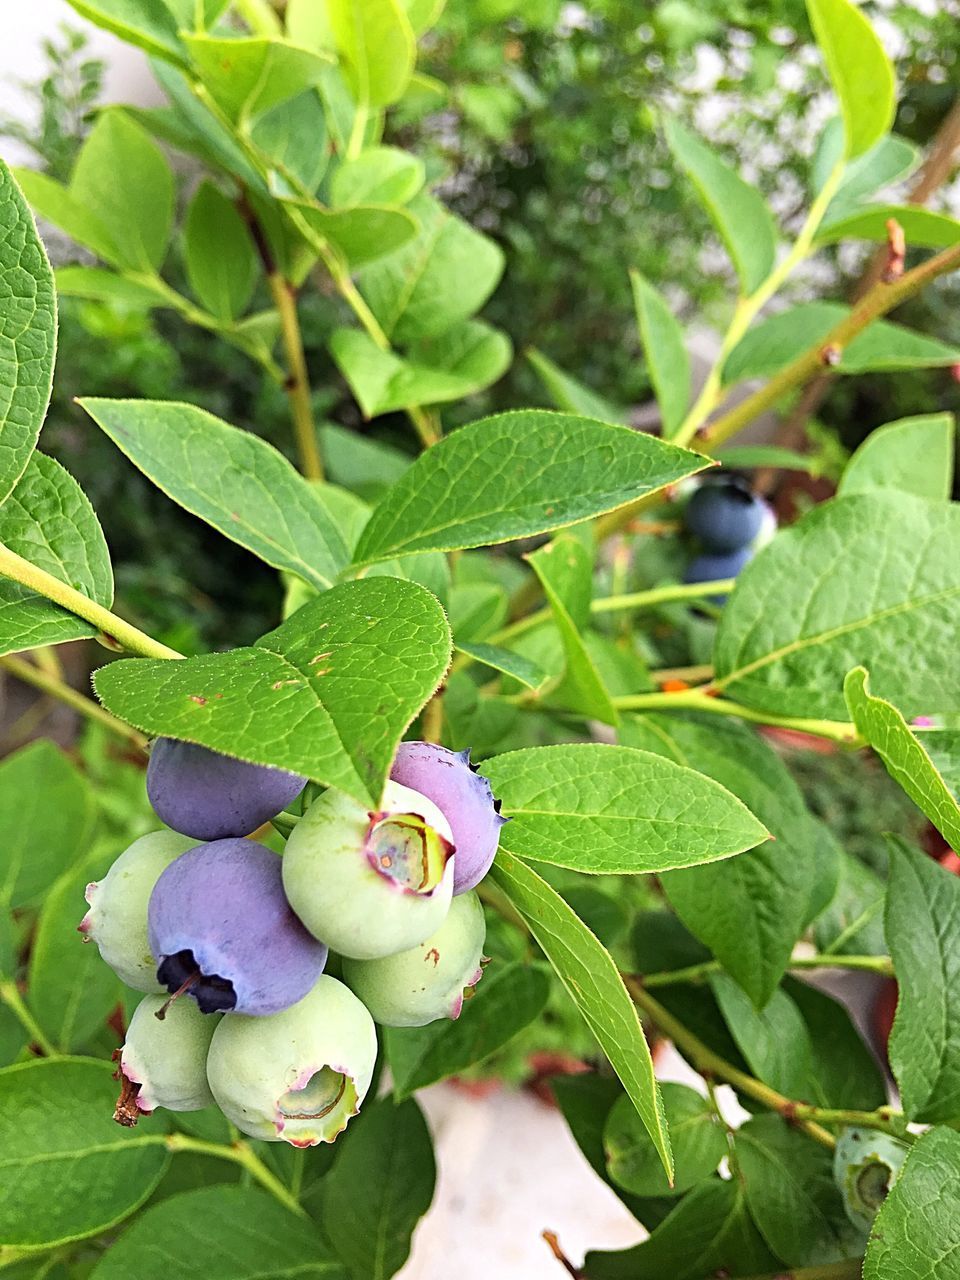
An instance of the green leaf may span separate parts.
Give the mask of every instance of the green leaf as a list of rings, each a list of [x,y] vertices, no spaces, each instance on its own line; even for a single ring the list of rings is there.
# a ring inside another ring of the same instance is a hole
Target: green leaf
[[[707,145],[687,130],[677,120],[667,117],[663,123],[665,137],[676,162],[690,178],[701,201],[719,233],[736,269],[743,295],[750,295],[762,284],[774,266],[776,250],[776,230],[773,218],[761,194],[750,186]]]
[[[386,1098],[367,1105],[352,1125],[348,1139],[344,1142],[324,1183],[322,1223],[324,1231],[354,1280],[387,1280],[400,1269],[409,1255],[412,1232],[432,1202],[436,1174],[431,1138],[419,1106],[412,1098],[397,1104]]]
[[[832,244],[848,239],[864,239],[878,243],[886,243],[889,238],[887,223],[891,218],[900,224],[908,244],[912,247],[946,248],[960,242],[960,221],[945,214],[914,206],[880,205],[852,209],[844,208],[840,215],[822,224],[816,238],[818,244]]]
[[[846,166],[839,186],[827,209],[824,220],[829,221],[855,208],[876,191],[908,176],[917,168],[921,158],[920,148],[902,136],[888,134],[871,148]],[[836,116],[827,122],[816,149],[811,168],[811,187],[814,195],[821,192],[833,168],[843,160],[844,130],[842,117]]]
[[[0,508],[0,539],[8,548],[108,608],[113,600],[113,579],[109,553],[97,517],[76,481],[52,459],[34,452],[14,491]],[[10,579],[0,577],[0,652],[7,653],[96,635],[96,628],[42,596]]]
[[[318,83],[331,61],[328,56],[275,37],[251,36],[224,38],[202,34],[184,35],[184,40],[201,81],[217,104],[235,121],[248,121],[293,98]]]
[[[202,1274],[206,1280],[278,1280],[282,1277],[301,1277],[305,1280],[342,1280],[343,1271],[310,1223],[286,1209],[273,1197],[254,1187],[210,1186],[181,1193],[152,1206],[105,1252],[92,1272],[92,1280],[190,1280]]]
[[[862,666],[849,673],[844,684],[844,691],[851,716],[858,730],[881,758],[889,773],[941,832],[952,848],[960,847],[960,804],[956,793],[926,751],[927,741],[936,741],[937,734],[914,734],[900,712],[890,702],[870,694],[868,673]]]
[[[754,1075],[788,1097],[809,1097],[812,1072],[812,1045],[802,1016],[796,1005],[784,991],[778,988],[759,1011],[743,989],[727,974],[713,974],[710,978],[711,988],[734,1040]]]
[[[73,240],[91,250],[105,261],[119,266],[121,258],[109,232],[97,215],[72,194],[69,188],[48,175],[29,169],[19,168],[13,171],[17,182],[30,206],[38,216],[56,226]]]
[[[312,195],[326,171],[330,153],[325,112],[318,91],[310,88],[258,117],[251,132],[251,141],[264,158],[293,186],[302,188]]]
[[[952,1280],[960,1244],[960,1134],[945,1128],[936,1128],[920,1136],[911,1148],[899,1175],[876,1218],[864,1261],[863,1280],[903,1280],[907,1275],[913,1280]]]
[[[106,268],[71,265],[55,269],[54,277],[58,296],[69,296],[113,303],[125,308],[136,310],[170,306],[169,296],[161,289],[131,279]]]
[[[483,643],[470,643],[458,641],[455,644],[456,649],[491,669],[507,675],[518,681],[527,688],[536,691],[542,690],[550,678],[548,674],[536,663],[530,659],[499,646]]]
[[[0,909],[17,909],[38,899],[85,851],[94,820],[94,800],[89,784],[58,748],[49,740],[41,739],[8,756],[0,764],[0,839],[4,853],[0,871]],[[81,916],[82,900],[76,905]]]
[[[162,1133],[120,1128],[112,1119],[117,1090],[109,1064],[83,1059],[45,1059],[0,1070],[0,1175],[5,1191],[0,1203],[0,1246],[49,1247],[99,1233],[120,1222],[144,1202],[159,1182],[169,1160]]]
[[[838,490],[843,495],[890,488],[935,500],[949,500],[952,490],[956,428],[952,413],[938,413],[905,418],[874,429],[856,450],[845,468]]]
[[[663,434],[670,438],[684,418],[689,403],[691,387],[691,367],[683,330],[658,291],[635,269],[630,274],[639,332],[649,374],[661,412]]]
[[[629,429],[543,410],[509,412],[472,422],[425,451],[377,505],[355,551],[356,564],[369,563],[405,552],[469,548],[528,536],[574,524],[623,505],[701,469],[705,462],[700,456]]]
[[[887,1103],[886,1081],[876,1059],[861,1037],[844,1006],[818,989],[804,982],[787,978],[782,989],[799,1009],[807,1030],[807,1038],[812,1047],[811,1072],[811,1098],[818,1105],[830,1108],[873,1110]]]
[[[511,344],[505,334],[479,321],[468,321],[451,328],[446,334],[419,342],[410,351],[408,360],[381,350],[367,334],[355,329],[336,329],[330,339],[331,354],[350,386],[367,419],[415,405],[442,403],[462,399],[495,382],[507,370],[511,357]]]
[[[93,218],[106,233],[114,253],[108,260],[120,266],[150,274],[161,266],[166,256],[174,216],[174,183],[171,169],[162,152],[144,128],[121,110],[110,109],[100,113],[77,158],[68,189],[69,199],[84,210],[84,218]],[[123,182],[105,180],[106,174],[123,174]]]
[[[756,1275],[775,1266],[775,1260],[765,1246],[749,1216],[742,1187],[738,1179],[710,1179],[693,1189],[652,1233],[649,1239],[629,1250],[587,1253],[585,1275],[590,1280],[703,1280],[705,1276],[726,1275]]]
[[[184,227],[185,245],[185,261],[190,287],[200,302],[219,319],[229,322],[241,315],[250,302],[256,282],[258,266],[253,244],[246,224],[233,203],[210,182],[205,181],[198,188],[189,206]]]
[[[366,204],[403,205],[410,201],[423,186],[425,178],[424,164],[420,158],[396,146],[367,147],[356,159],[344,161],[336,170],[331,181],[330,196],[333,206],[343,208]]]
[[[319,429],[322,451],[332,481],[350,490],[366,501],[372,502],[381,496],[384,490],[400,478],[412,461],[411,457],[387,443],[332,423],[324,423]]]
[[[899,1000],[888,1049],[891,1066],[902,1096],[903,1108],[909,1119],[931,1124],[960,1118],[960,879],[902,840],[891,836],[885,927],[887,942],[899,986]]]
[[[138,46],[148,53],[183,65],[185,61],[183,46],[179,37],[177,20],[167,5],[160,0],[67,0],[74,10],[93,24],[112,33],[128,43]]]
[[[563,371],[551,360],[535,348],[531,348],[524,354],[538,375],[556,409],[611,423],[626,424],[627,412],[592,389]]]
[[[428,194],[422,193],[407,206],[421,227],[417,236],[400,250],[359,273],[359,288],[388,337],[396,344],[404,344],[419,337],[442,335],[449,327],[474,315],[494,290],[504,269],[504,254],[497,244],[471,227]]]
[[[654,1143],[668,1177],[672,1177],[673,1164],[668,1131],[648,1045],[635,1008],[612,957],[561,897],[528,866],[501,848],[491,873],[526,923],[615,1070]]]
[[[815,37],[823,55],[831,82],[840,102],[844,125],[844,157],[850,160],[868,151],[888,132],[892,124],[896,105],[896,85],[893,67],[869,21],[851,0],[805,0]]]
[[[738,799],[717,782],[658,755],[625,746],[582,743],[520,749],[484,761],[483,770],[511,820],[501,831],[500,848],[519,856],[591,873],[647,873],[727,858],[767,838],[767,831]]]
[[[941,661],[960,625],[960,587],[953,567],[960,561],[960,508],[889,491],[877,491],[822,503],[774,539],[744,570],[722,614],[715,642],[716,685],[744,703],[783,715],[846,717],[842,680],[853,666],[866,666],[879,695],[891,699],[908,718],[934,710],[951,710],[960,706],[960,673]]]
[[[399,249],[414,242],[419,227],[415,218],[406,208],[382,205],[357,205],[348,209],[330,210],[316,203],[310,203],[294,198],[283,198],[283,206],[290,213],[306,238],[312,241],[319,239],[331,245],[342,254],[352,269],[387,256],[393,258]]]
[[[836,302],[811,302],[798,304],[753,326],[728,357],[723,368],[723,380],[727,386],[742,380],[772,376],[797,355],[825,339],[832,329],[849,315],[851,308]],[[854,337],[841,352],[838,364],[831,366],[832,372],[849,374],[951,365],[960,359],[960,349],[885,320],[877,320]]]
[[[421,1028],[384,1029],[381,1034],[393,1082],[394,1097],[400,1100],[435,1082],[473,1067],[501,1049],[542,1012],[550,993],[550,982],[544,968],[516,962],[503,965],[493,962],[486,969],[482,980],[456,1020],[441,1019]]]
[[[626,1096],[622,1096],[609,1112],[604,1132],[604,1144],[609,1175],[616,1184],[641,1197],[682,1194],[714,1172],[727,1151],[726,1134],[708,1100],[686,1085],[665,1081],[660,1088],[675,1159],[674,1185],[669,1184],[658,1154],[633,1105]]]
[[[885,882],[859,858],[842,850],[840,861],[838,885],[830,904],[815,922],[814,936],[818,951],[842,954],[887,955],[882,923],[885,894]]]
[[[758,468],[775,468],[780,470],[803,471],[815,476],[820,473],[820,465],[817,456],[801,454],[789,449],[771,445],[728,445],[717,451],[717,459],[724,467],[745,469]]]
[[[198,743],[238,758],[296,772],[350,794],[361,803],[377,803],[402,734],[435,690],[449,663],[451,641],[448,624],[436,598],[421,586],[395,578],[377,577],[344,584],[320,595],[251,647],[176,661],[123,660],[99,669],[95,678],[97,693],[110,710],[154,736],[170,736]]]
[[[349,557],[348,547],[311,486],[276,449],[249,432],[233,427],[205,411],[184,403],[142,400],[113,400],[86,398],[79,403],[131,461],[170,498],[276,568],[291,571],[321,590],[330,586]]]
[[[747,1121],[735,1134],[736,1154],[750,1212],[771,1251],[792,1266],[819,1265],[862,1255],[864,1239],[847,1217],[833,1171],[833,1153],[788,1126],[779,1116],[763,1115]]]
[[[580,628],[568,610],[562,592],[566,560],[583,550],[574,535],[563,535],[555,539],[527,557],[542,587],[562,642],[565,660],[564,674],[551,692],[551,700],[564,709],[616,726],[619,722],[619,715],[582,638]]]
[[[810,900],[817,887],[817,867],[809,852],[815,838],[802,795],[778,754],[755,732],[743,725],[711,718],[672,717],[626,717],[619,736],[624,743],[641,742],[712,779],[739,798],[774,837],[722,866],[701,866],[665,875],[663,884],[670,902],[688,928],[704,942],[760,1009],[767,1003],[785,970],[795,944],[808,920]]]
[[[112,848],[107,858],[101,852],[65,872],[45,895],[31,952],[28,985],[28,1004],[48,1038],[61,1053],[77,1052],[94,1047],[88,1042],[105,1027],[108,1017],[122,999],[125,990],[119,980],[102,960],[96,946],[83,946],[75,929],[81,916],[85,885],[107,872],[116,852]]]
[[[0,388],[0,441],[3,450],[0,465],[0,502],[7,498],[24,472],[37,441],[50,398],[57,336],[57,307],[52,272],[29,209],[7,166],[0,160]]]
[[[331,31],[344,64],[344,71],[354,98],[362,106],[383,107],[395,102],[403,95],[413,71],[416,53],[414,34],[406,12],[397,0],[327,0],[327,13]]]

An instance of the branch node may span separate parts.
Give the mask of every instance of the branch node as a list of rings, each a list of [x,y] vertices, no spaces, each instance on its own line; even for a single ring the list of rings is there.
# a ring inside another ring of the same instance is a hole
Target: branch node
[[[903,276],[905,267],[906,247],[905,234],[903,228],[895,218],[891,218],[886,221],[887,241],[887,256],[885,266],[881,278],[884,283],[891,284]]]
[[[842,349],[838,343],[831,343],[822,348],[819,353],[820,363],[827,367],[833,367],[838,364],[842,356]]]

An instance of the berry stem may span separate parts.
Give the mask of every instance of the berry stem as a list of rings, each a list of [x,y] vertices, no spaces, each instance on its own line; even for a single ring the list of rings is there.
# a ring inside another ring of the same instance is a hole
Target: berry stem
[[[58,700],[93,721],[102,725],[140,751],[145,751],[148,741],[147,737],[109,712],[99,704],[56,676],[15,655],[0,656],[0,665],[21,681]]]
[[[185,1152],[205,1155],[226,1160],[239,1166],[289,1210],[301,1217],[306,1217],[305,1212],[293,1194],[270,1170],[244,1140],[230,1145],[200,1140],[181,1133],[168,1134],[165,1141],[168,1150],[175,1154]]]
[[[705,687],[675,692],[654,692],[614,697],[610,700],[616,708],[622,711],[671,710],[694,710],[712,714],[732,716],[750,722],[791,729],[796,731],[830,739],[852,746],[864,745],[853,724],[822,719],[811,719],[780,716],[717,697],[710,696]]]
[[[58,1051],[45,1034],[24,1001],[14,981],[4,979],[0,984],[0,1003],[4,1004],[16,1018],[30,1037],[32,1043],[36,1045],[46,1057],[58,1057]]]
[[[18,582],[88,622],[130,652],[146,657],[170,659],[184,657],[180,653],[156,640],[58,578],[41,569],[0,543],[0,575]]]
[[[873,972],[883,976],[893,976],[892,960],[887,956],[818,954],[818,955],[792,957],[787,966],[791,971],[831,968]],[[722,972],[722,967],[718,961],[710,960],[683,968],[652,973],[638,976],[645,988],[650,989],[679,984],[700,984],[712,974]]]

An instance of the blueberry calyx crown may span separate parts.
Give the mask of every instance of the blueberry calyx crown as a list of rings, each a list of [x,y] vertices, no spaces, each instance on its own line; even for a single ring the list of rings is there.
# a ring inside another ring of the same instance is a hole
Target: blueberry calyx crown
[[[216,974],[208,975],[202,973],[191,950],[182,950],[162,959],[157,971],[157,979],[175,998],[180,994],[189,991],[203,1013],[229,1012],[235,1008],[238,999],[232,981]]]
[[[364,847],[370,866],[402,892],[426,896],[440,884],[447,863],[455,851],[454,845],[425,821],[420,815],[412,813],[371,812]]]

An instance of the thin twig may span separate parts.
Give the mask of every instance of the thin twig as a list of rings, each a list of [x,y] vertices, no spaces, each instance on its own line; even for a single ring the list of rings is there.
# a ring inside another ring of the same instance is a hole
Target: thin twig
[[[145,752],[148,741],[147,737],[112,714],[99,704],[65,682],[18,656],[8,655],[0,657],[0,665],[18,679],[66,705],[92,721],[99,723],[137,749]]]

